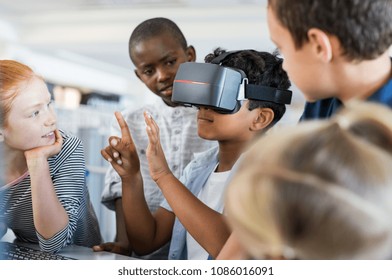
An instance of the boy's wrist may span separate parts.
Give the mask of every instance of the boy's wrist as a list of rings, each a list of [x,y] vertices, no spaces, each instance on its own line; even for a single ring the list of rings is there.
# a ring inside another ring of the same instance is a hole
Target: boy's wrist
[[[163,173],[155,180],[154,180],[157,184],[160,189],[162,189],[164,186],[169,185],[171,181],[172,181],[174,176],[172,172],[168,171]]]
[[[142,176],[140,171],[131,175],[126,175],[120,176],[121,180],[123,184],[132,185],[136,185],[134,184],[142,181]]]

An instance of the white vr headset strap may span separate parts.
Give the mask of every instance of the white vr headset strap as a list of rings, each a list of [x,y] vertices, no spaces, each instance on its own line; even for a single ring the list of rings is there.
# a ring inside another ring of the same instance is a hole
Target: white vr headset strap
[[[245,95],[245,88],[248,83],[248,79],[246,78],[245,77],[242,81],[237,98],[238,101],[241,101],[246,100]]]

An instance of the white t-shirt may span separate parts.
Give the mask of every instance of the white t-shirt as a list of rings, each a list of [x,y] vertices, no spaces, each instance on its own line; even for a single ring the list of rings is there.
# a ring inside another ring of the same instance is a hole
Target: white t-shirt
[[[226,187],[226,181],[231,171],[226,171],[224,172],[213,172],[209,177],[205,185],[201,190],[197,197],[201,201],[209,207],[214,210],[218,212],[222,213],[224,208],[224,195]],[[208,252],[204,248],[200,246],[198,242],[187,232],[186,240],[187,244],[188,260],[208,260]]]

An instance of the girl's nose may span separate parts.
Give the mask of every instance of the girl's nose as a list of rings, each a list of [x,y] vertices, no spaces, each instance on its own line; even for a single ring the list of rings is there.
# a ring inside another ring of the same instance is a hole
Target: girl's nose
[[[50,126],[54,125],[56,122],[56,116],[54,112],[53,113],[53,109],[50,108],[47,112],[48,113],[47,116],[45,123],[45,125]]]

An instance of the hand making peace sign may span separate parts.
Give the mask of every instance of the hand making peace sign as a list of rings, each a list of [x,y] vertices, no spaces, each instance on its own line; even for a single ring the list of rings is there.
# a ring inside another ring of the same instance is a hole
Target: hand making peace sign
[[[108,161],[110,162],[113,167],[122,179],[128,178],[134,176],[140,172],[140,163],[136,147],[132,139],[129,128],[120,112],[115,112],[116,118],[121,130],[121,137],[111,136],[109,139],[109,145],[101,151],[102,156]],[[147,134],[149,139],[149,144],[147,148],[146,154],[149,164],[150,170],[150,174],[153,180],[156,181],[164,175],[171,173],[166,160],[159,138],[159,128],[158,126],[149,113],[145,112],[144,114],[146,125]]]
[[[133,141],[129,128],[122,115],[120,112],[115,112],[115,116],[120,127],[121,131],[121,138],[116,136],[112,136],[108,138],[109,145],[101,150],[101,154],[112,166],[122,179],[126,179],[127,178],[135,175],[140,172],[140,163],[136,148]]]

